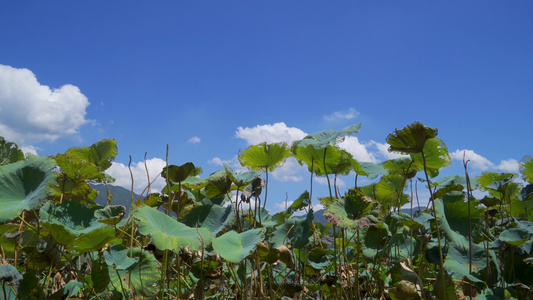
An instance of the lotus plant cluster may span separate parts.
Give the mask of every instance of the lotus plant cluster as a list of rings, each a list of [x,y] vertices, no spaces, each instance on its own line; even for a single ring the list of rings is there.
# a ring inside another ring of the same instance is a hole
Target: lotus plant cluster
[[[113,204],[113,196],[107,188],[107,203],[104,207],[95,203],[98,192],[91,187],[95,184],[110,185],[115,180],[106,173],[117,154],[116,140],[106,139],[87,147],[75,147],[55,156],[24,155],[17,145],[0,138],[0,274],[2,299],[503,299],[533,299],[533,156],[522,158],[519,174],[486,172],[476,178],[468,175],[468,161],[464,160],[464,174],[439,176],[440,170],[452,163],[447,147],[437,136],[438,130],[416,122],[388,134],[389,151],[403,154],[402,158],[388,160],[380,163],[360,162],[337,145],[347,136],[357,133],[362,125],[356,124],[338,131],[333,129],[317,132],[291,144],[279,143],[253,145],[239,153],[239,162],[248,171],[236,172],[228,165],[206,177],[191,161],[179,166],[167,163],[160,173],[167,183],[161,191],[147,193],[136,199],[132,192],[130,213],[126,215],[124,206]],[[281,202],[268,196],[269,174],[284,163],[291,156],[309,171],[310,186],[283,211],[273,214],[266,209],[268,201]],[[326,195],[313,195],[313,179],[325,176],[329,189]],[[337,176],[354,176],[354,185],[342,194],[337,185]],[[322,203],[327,224],[316,222],[312,203]],[[425,190],[427,207],[418,208],[420,190]],[[369,184],[358,185],[359,177],[367,177]],[[401,212],[406,206],[411,208],[409,213]],[[152,191],[148,182],[146,191]]]

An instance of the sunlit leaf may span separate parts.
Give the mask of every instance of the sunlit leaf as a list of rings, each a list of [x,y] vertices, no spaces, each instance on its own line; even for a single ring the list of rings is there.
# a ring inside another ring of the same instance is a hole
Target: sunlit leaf
[[[12,163],[19,161],[24,160],[24,153],[20,150],[16,144],[11,142],[7,142],[3,137],[0,137],[0,166],[6,165]]]
[[[78,253],[100,250],[106,244],[120,242],[121,240],[116,238],[114,229],[107,225],[99,222],[94,215],[94,209],[90,209],[83,205],[71,200],[67,200],[62,203],[57,205],[52,205],[49,201],[41,208],[40,213],[41,223],[43,227],[47,229],[57,242],[65,246],[71,251]]]
[[[179,222],[167,215],[153,208],[146,206],[139,206],[134,212],[134,216],[139,226],[139,233],[151,237],[153,242],[159,250],[171,250],[176,252],[183,248],[188,247],[194,251],[200,250],[202,246],[202,237],[204,241],[204,246],[210,243],[212,236],[208,229],[204,228],[197,229],[189,227],[184,224]]]
[[[286,158],[291,155],[290,150],[286,143],[274,143],[272,144],[262,143],[257,145],[253,145],[246,149],[241,151],[238,158],[242,166],[251,168],[252,170],[271,171],[283,164]]]
[[[364,195],[362,191],[358,189],[350,189],[345,195],[344,199],[334,199],[326,208],[326,210],[323,215],[330,222],[338,227],[345,228],[354,229],[369,225],[374,223],[373,220],[368,218],[368,216],[374,204],[372,200]]]
[[[108,169],[112,164],[117,154],[117,144],[116,140],[112,139],[104,139],[94,144],[89,147],[75,147],[71,148],[65,152],[65,155],[70,155],[75,156],[97,167],[99,171],[104,171]]]
[[[451,158],[448,151],[447,146],[440,139],[436,138],[431,139],[427,140],[423,148],[423,156],[421,152],[410,153],[411,158],[416,166],[421,170],[424,170],[424,160],[428,174],[431,178],[438,176],[440,169],[447,166],[451,165]]]
[[[399,130],[397,129],[393,132],[389,134],[386,140],[390,146],[389,151],[402,153],[403,154],[418,153],[423,152],[426,141],[436,137],[438,133],[438,129],[427,127],[418,122],[415,122]]]
[[[520,162],[520,171],[522,175],[524,180],[530,183],[533,183],[533,156],[528,155],[522,158]]]
[[[125,207],[121,205],[110,205],[103,208],[96,210],[94,213],[95,218],[100,222],[105,224],[114,225],[118,224],[121,221],[125,214]]]
[[[235,222],[235,216],[232,207],[230,206],[223,207],[218,205],[201,205],[194,208],[189,212],[185,216],[182,221],[186,225],[192,227],[197,227],[206,228],[210,231],[213,236],[217,235],[217,234],[228,226]]]
[[[208,178],[208,183],[205,188],[205,192],[208,198],[218,198],[223,196],[231,190],[231,181],[228,176],[226,170],[221,170],[211,174]]]
[[[6,165],[0,167],[0,223],[8,221],[18,216],[24,210],[31,210],[39,207],[42,201],[46,199],[50,191],[47,185],[53,183],[55,179],[55,175],[53,171],[56,162],[46,157],[29,156],[27,160],[13,163]]]
[[[236,263],[240,262],[253,252],[256,248],[257,244],[265,239],[265,228],[256,228],[258,229],[253,229],[240,233],[240,234],[234,231],[230,231],[213,240],[213,249],[223,258],[228,261]]]
[[[226,171],[229,178],[239,189],[245,187],[253,182],[256,178],[260,176],[262,174],[258,171],[254,170],[238,174],[233,171],[233,170],[228,164],[224,163],[224,166]]]
[[[367,176],[369,178],[368,179],[372,180],[376,178],[380,175],[387,175],[388,171],[382,166],[371,162],[360,162],[361,170],[358,172],[356,168],[356,173],[359,175]]]
[[[400,207],[405,204],[409,203],[408,195],[404,193],[406,179],[399,175],[392,175],[388,174],[390,175],[383,176],[380,181],[376,184],[375,189],[376,200],[383,206],[386,211],[390,209],[392,206],[396,207]]]

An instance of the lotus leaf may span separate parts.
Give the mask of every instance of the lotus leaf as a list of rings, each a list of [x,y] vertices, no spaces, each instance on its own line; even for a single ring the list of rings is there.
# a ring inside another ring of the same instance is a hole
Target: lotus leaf
[[[230,231],[213,240],[213,249],[223,258],[230,262],[237,263],[243,260],[255,250],[257,246],[257,244],[265,239],[265,234],[266,230],[263,228],[256,228],[258,229],[253,229],[240,233],[240,234],[234,231]]]
[[[120,242],[120,239],[115,237],[115,230],[111,227],[98,221],[94,215],[95,209],[90,209],[83,205],[71,200],[65,200],[62,204],[54,205],[50,202],[46,203],[40,210],[41,225],[47,229],[57,242],[65,246],[73,252],[81,253],[100,250],[105,244],[109,243]]]
[[[286,143],[274,143],[272,144],[262,143],[260,144],[251,146],[245,150],[241,151],[238,158],[241,164],[254,170],[272,171],[283,163],[286,158],[290,156],[290,151]]]
[[[228,226],[235,222],[235,216],[232,207],[230,206],[223,207],[218,205],[202,205],[193,208],[182,220],[184,224],[188,226],[193,227],[197,226],[202,228],[206,228],[210,231],[213,236],[215,236],[221,231]]]
[[[46,199],[49,192],[48,184],[52,184],[55,179],[55,175],[53,171],[55,164],[53,160],[46,157],[39,157],[31,155],[24,161],[20,161],[6,165],[0,167],[0,223],[6,222],[16,217],[24,210],[32,210],[39,207],[42,201]]]
[[[0,137],[0,166],[6,165],[12,163],[19,161],[24,160],[24,153],[20,150],[16,144],[11,142],[7,142],[3,137]]]
[[[121,245],[115,245],[111,251],[121,251],[126,249],[129,258],[138,261],[131,265],[126,269],[119,269],[109,266],[108,273],[110,280],[110,290],[114,289],[127,294],[129,290],[123,292],[122,288],[132,287],[136,294],[148,297],[154,296],[159,290],[159,284],[161,277],[161,266],[152,253],[148,251],[144,251],[140,248],[136,248],[128,249]],[[120,266],[124,266],[132,262],[130,260],[126,263],[122,264],[123,260],[121,260]]]
[[[170,250],[177,252],[182,248],[187,247],[194,251],[200,250],[202,246],[202,237],[204,242],[204,246],[210,243],[212,236],[207,228],[192,228],[185,225],[168,216],[154,208],[146,206],[139,206],[134,212],[134,216],[139,226],[139,233],[151,237],[153,242],[159,250]]]
[[[438,130],[434,128],[427,127],[417,121],[399,130],[397,129],[392,133],[390,133],[386,139],[387,142],[390,146],[388,151],[394,152],[398,152],[404,154],[417,153],[421,153],[424,149],[426,141],[437,136]]]

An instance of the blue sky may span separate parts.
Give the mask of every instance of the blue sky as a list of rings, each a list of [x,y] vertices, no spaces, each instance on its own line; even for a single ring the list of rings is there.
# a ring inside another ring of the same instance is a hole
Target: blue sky
[[[119,152],[111,174],[117,177],[117,184],[129,186],[129,174],[124,167],[132,155],[137,178],[141,177],[145,152],[154,173],[160,168],[169,144],[171,164],[181,164],[191,161],[204,169],[204,176],[221,168],[220,163],[225,160],[237,167],[235,157],[241,149],[260,141],[290,141],[307,134],[330,128],[340,129],[351,124],[362,123],[361,131],[346,141],[345,147],[359,159],[377,162],[387,159],[385,139],[391,131],[417,121],[439,129],[439,136],[447,145],[453,158],[460,158],[465,149],[471,160],[471,172],[478,175],[485,171],[517,171],[517,162],[525,155],[531,155],[533,120],[530,116],[533,100],[533,2],[529,1],[217,1],[89,1],[0,1],[0,135],[39,155],[59,154],[74,146],[87,146],[103,138],[117,139]],[[271,180],[270,209],[276,209],[275,203],[294,199],[309,186],[309,175],[292,160]],[[441,174],[462,174],[462,160],[455,159]],[[347,177],[344,190],[352,184],[354,177]],[[142,186],[140,178],[136,190]]]

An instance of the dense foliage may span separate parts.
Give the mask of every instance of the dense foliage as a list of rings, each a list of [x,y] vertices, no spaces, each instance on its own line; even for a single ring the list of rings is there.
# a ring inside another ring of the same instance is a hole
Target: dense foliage
[[[163,190],[131,201],[131,212],[126,216],[124,206],[113,205],[113,196],[107,188],[107,205],[103,207],[93,202],[98,193],[90,184],[108,185],[114,179],[105,173],[117,154],[116,140],[106,139],[88,147],[77,147],[52,157],[24,156],[18,146],[0,138],[0,275],[3,299],[140,299],[433,299],[533,299],[533,157],[527,156],[520,163],[520,174],[487,172],[473,179],[468,176],[468,161],[464,162],[464,174],[438,178],[439,170],[451,163],[447,147],[437,136],[438,130],[414,123],[387,136],[391,151],[402,153],[404,157],[376,164],[358,161],[337,145],[346,136],[358,132],[360,123],[341,130],[324,130],[288,145],[283,143],[254,145],[239,153],[239,162],[250,171],[237,174],[230,166],[202,178],[202,169],[189,162],[180,166],[168,164],[161,172],[167,183]],[[268,200],[268,175],[292,155],[310,171],[310,187],[284,211],[273,215],[264,208]],[[341,196],[336,185],[337,176],[355,174],[355,186]],[[329,185],[329,195],[313,196],[313,176],[325,176]],[[312,201],[320,201],[326,208],[324,215],[330,222],[326,225],[315,222]],[[428,208],[412,212],[421,188],[430,193]],[[367,176],[373,184],[357,186],[358,176]],[[292,218],[293,213],[304,210],[304,218]],[[411,213],[403,213],[400,208],[410,203]]]

